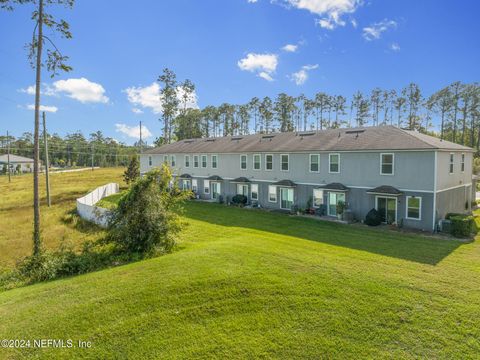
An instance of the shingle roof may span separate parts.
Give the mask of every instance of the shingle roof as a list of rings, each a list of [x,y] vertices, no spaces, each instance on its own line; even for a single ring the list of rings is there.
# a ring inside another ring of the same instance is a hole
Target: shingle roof
[[[340,183],[331,183],[321,187],[326,190],[344,191],[348,191],[350,189],[344,185]]]
[[[311,151],[343,151],[366,150],[422,150],[435,149],[473,151],[471,148],[456,144],[412,131],[400,129],[393,126],[380,126],[376,127],[333,129],[308,132],[291,132],[220,137],[216,138],[183,140],[146,151],[145,154],[186,153],[231,153],[254,152],[277,152],[286,151],[290,152]]]
[[[293,181],[289,180],[282,180],[272,184],[277,186],[292,187],[296,187],[296,185]]]
[[[250,183],[250,180],[248,178],[244,177],[239,177],[233,180],[232,181],[232,182],[237,183]]]
[[[183,174],[178,177],[184,179],[189,179],[193,177],[189,174]]]
[[[33,163],[34,160],[32,159],[21,156],[10,154],[10,162],[15,163]],[[8,161],[7,156],[8,158],[7,154],[3,154],[5,155],[0,155],[0,162],[4,162],[7,163]]]
[[[368,192],[366,193],[379,194],[397,195],[401,195],[404,193],[403,192],[394,187],[386,185],[382,185],[372,189],[366,191]]]
[[[216,175],[211,175],[213,176],[208,177],[208,180],[217,181],[221,181],[223,180],[220,176]]]

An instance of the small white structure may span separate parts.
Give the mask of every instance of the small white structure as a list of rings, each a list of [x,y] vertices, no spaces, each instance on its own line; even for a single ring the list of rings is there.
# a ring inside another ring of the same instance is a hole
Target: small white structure
[[[33,168],[34,160],[32,159],[17,155],[11,154],[9,155],[10,161],[10,167],[12,172],[15,172],[17,170],[17,166],[19,166],[19,168],[20,172],[24,173],[33,171]],[[3,166],[3,164],[8,164],[8,155],[6,154],[2,154],[4,155],[0,155],[0,171]]]
[[[102,199],[108,196],[115,194],[119,192],[119,184],[115,183],[110,183],[103,186],[97,188],[83,197],[77,199],[77,211],[80,217],[86,220],[91,221],[102,227],[106,227],[108,223],[111,212],[110,210],[95,206],[96,203]]]

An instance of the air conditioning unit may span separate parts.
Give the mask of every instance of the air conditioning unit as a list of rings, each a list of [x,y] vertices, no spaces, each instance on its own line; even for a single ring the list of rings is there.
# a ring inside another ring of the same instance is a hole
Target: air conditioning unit
[[[451,221],[449,220],[443,219],[439,221],[439,228],[440,232],[449,233],[450,233],[451,227]]]

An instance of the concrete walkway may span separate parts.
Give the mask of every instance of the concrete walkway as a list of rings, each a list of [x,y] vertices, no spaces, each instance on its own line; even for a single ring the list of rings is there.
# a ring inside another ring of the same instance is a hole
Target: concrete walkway
[[[50,174],[59,173],[78,172],[81,171],[92,170],[91,166],[87,168],[72,169],[66,170],[57,170],[59,171],[52,170],[51,169]],[[93,169],[99,169],[101,168],[99,167],[94,167]]]

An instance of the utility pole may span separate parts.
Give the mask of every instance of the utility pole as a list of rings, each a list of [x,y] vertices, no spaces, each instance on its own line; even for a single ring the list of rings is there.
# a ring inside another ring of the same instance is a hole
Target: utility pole
[[[44,147],[45,155],[45,167],[46,183],[47,203],[48,207],[52,206],[51,205],[50,191],[49,176],[49,162],[48,145],[47,132],[46,127],[46,123],[45,112],[42,113],[43,123]]]
[[[94,168],[94,144],[92,140],[91,155],[91,169],[93,172]]]
[[[140,155],[142,152],[143,145],[142,138],[142,121],[140,121],[140,127],[139,125],[140,133]]]
[[[10,161],[10,142],[9,133],[7,130],[7,162],[8,176],[9,182],[11,182],[11,178]]]

